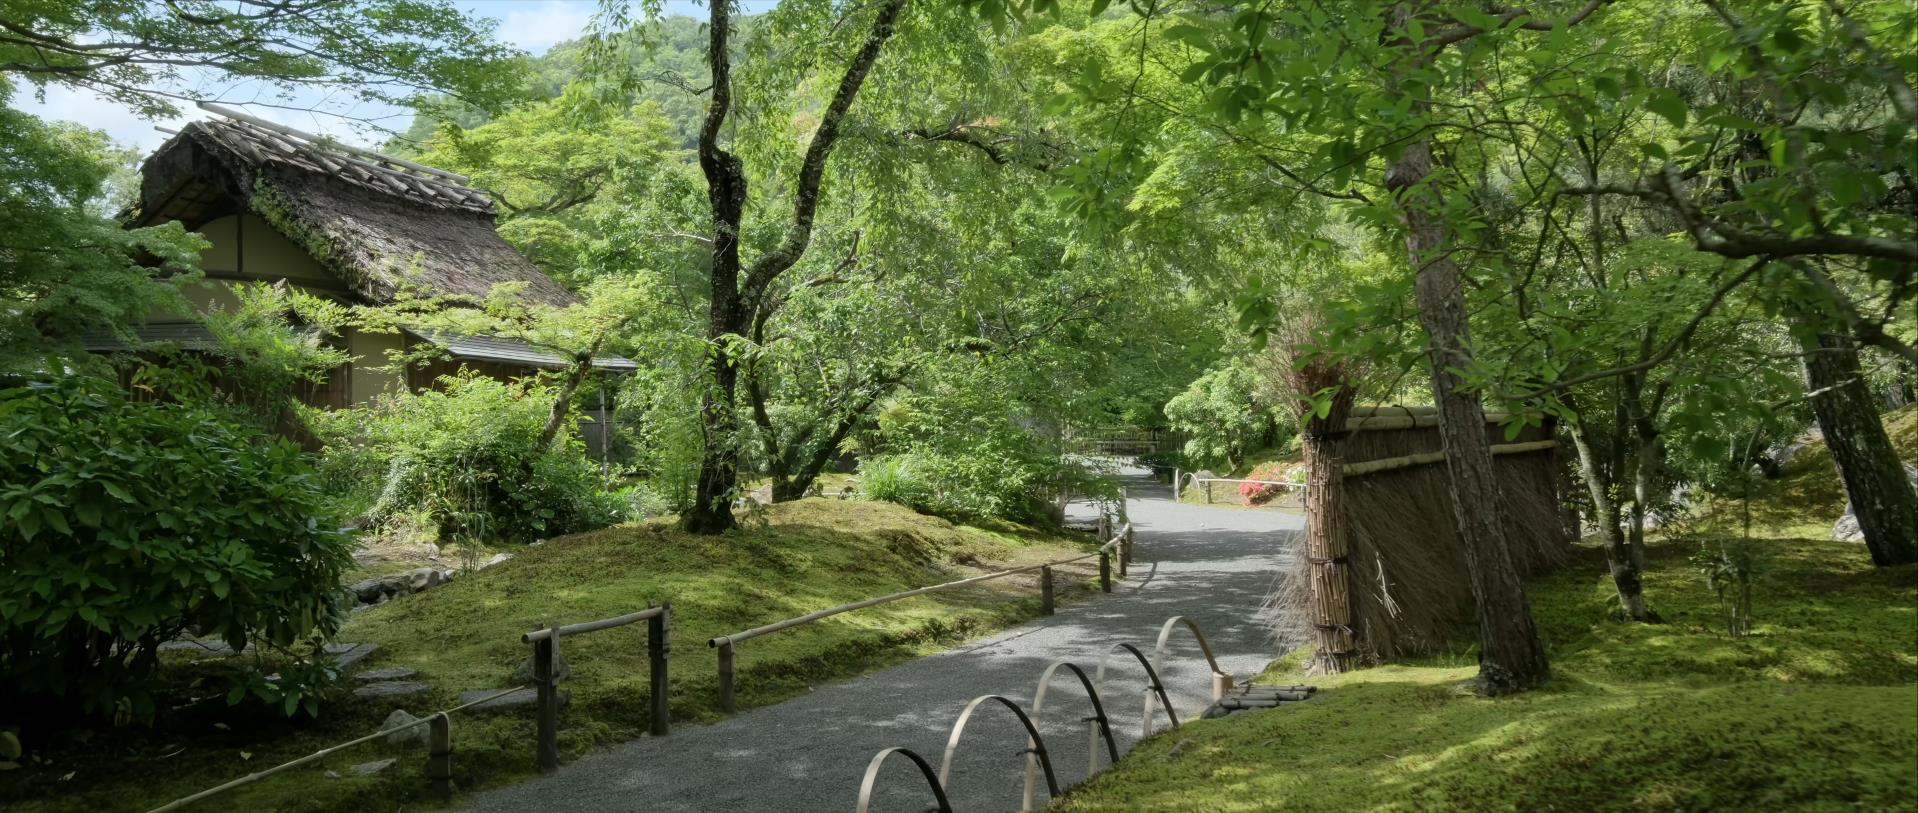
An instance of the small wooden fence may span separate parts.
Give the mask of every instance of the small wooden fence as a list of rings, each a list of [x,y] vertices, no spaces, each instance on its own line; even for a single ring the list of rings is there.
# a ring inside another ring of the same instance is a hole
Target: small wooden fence
[[[1027,735],[1023,810],[1035,810],[1037,778],[1043,776],[1050,799],[1058,796],[1062,790],[1049,753],[1038,728],[1050,684],[1061,668],[1069,671],[1089,697],[1093,714],[1087,718],[1089,743],[1087,778],[1099,772],[1102,754],[1108,766],[1120,757],[1102,694],[1112,654],[1123,653],[1140,666],[1146,678],[1142,736],[1150,736],[1158,711],[1163,711],[1169,726],[1177,728],[1182,722],[1160,678],[1159,666],[1164,664],[1171,636],[1182,627],[1192,633],[1211,672],[1211,697],[1216,703],[1233,690],[1233,677],[1222,671],[1202,631],[1193,620],[1178,615],[1163,622],[1151,657],[1131,643],[1117,643],[1108,649],[1091,677],[1081,666],[1062,660],[1047,665],[1040,677],[1029,712],[1004,695],[988,694],[972,699],[964,708],[951,729],[939,768],[935,771],[929,761],[909,748],[893,747],[878,752],[870,761],[860,784],[856,811],[868,813],[881,768],[891,756],[900,755],[915,763],[933,795],[936,812],[953,813],[947,791],[956,754],[970,720],[978,709],[992,702],[1007,709],[1020,722]]]
[[[1199,489],[1206,505],[1226,501],[1244,503],[1239,484],[1254,484],[1278,489],[1279,493],[1260,503],[1258,507],[1297,511],[1303,511],[1307,484],[1287,481],[1211,477],[1203,478],[1196,473],[1175,470],[1173,484],[1175,501],[1193,489]],[[1229,484],[1223,489],[1215,489],[1215,484]]]
[[[709,639],[708,643],[718,654],[719,706],[725,712],[737,711],[735,688],[735,649],[738,644],[750,639],[810,623],[842,613],[919,596],[956,589],[1023,573],[1038,571],[1043,613],[1050,616],[1054,611],[1054,567],[1086,560],[1097,556],[1099,563],[1101,592],[1111,592],[1113,557],[1117,558],[1120,578],[1125,577],[1131,555],[1134,533],[1132,525],[1128,522],[1093,553],[981,575],[945,583],[857,601],[734,633]],[[1110,527],[1107,518],[1102,515],[1100,525],[1102,534]]]
[[[559,767],[557,737],[559,705],[558,678],[555,668],[560,638],[625,626],[642,621],[648,621],[649,695],[649,734],[662,737],[671,731],[668,697],[668,665],[671,607],[670,603],[626,615],[594,621],[557,627],[543,627],[523,635],[521,641],[532,646],[533,684],[538,693],[536,704],[536,767],[543,773],[550,773]]]
[[[405,724],[360,737],[199,792],[154,809],[148,813],[172,813],[197,802],[368,742],[425,726],[429,729],[426,775],[434,797],[446,802],[453,795],[451,714],[497,701],[532,686],[537,692],[535,764],[542,773],[558,769],[557,729],[559,701],[555,663],[559,638],[649,621],[648,652],[651,665],[650,733],[658,737],[669,733],[670,721],[667,699],[667,656],[670,650],[670,603],[618,617],[557,627],[546,626],[523,635],[520,642],[533,645],[533,681],[493,693]]]

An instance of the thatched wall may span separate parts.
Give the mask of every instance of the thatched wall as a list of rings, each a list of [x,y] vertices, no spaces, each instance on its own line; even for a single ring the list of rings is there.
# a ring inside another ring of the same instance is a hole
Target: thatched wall
[[[1473,600],[1449,491],[1447,469],[1441,460],[1344,477],[1340,503],[1344,545],[1344,569],[1358,660],[1369,663],[1437,652],[1449,647],[1457,633],[1473,621]],[[1513,561],[1525,576],[1541,573],[1563,562],[1571,547],[1560,516],[1559,477],[1553,448],[1495,455],[1506,518],[1506,531]],[[1342,469],[1356,464],[1441,451],[1441,441],[1434,425],[1344,432],[1325,442],[1337,445]],[[1288,572],[1280,602],[1302,608],[1309,606],[1312,563],[1301,555]],[[1500,446],[1552,440],[1550,427],[1531,427]],[[1288,640],[1312,640],[1310,627],[1280,630]],[[1309,624],[1303,612],[1282,612],[1295,625]],[[1362,407],[1354,409],[1355,423],[1375,410]],[[1504,430],[1494,427],[1492,437],[1502,439]]]

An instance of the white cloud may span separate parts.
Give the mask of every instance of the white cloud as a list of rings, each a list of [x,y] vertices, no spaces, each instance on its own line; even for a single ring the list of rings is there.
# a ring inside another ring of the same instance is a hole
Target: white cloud
[[[543,0],[532,4],[517,4],[502,16],[497,36],[533,54],[539,54],[561,42],[581,37],[590,23],[596,3],[562,0]],[[484,4],[476,4],[472,7],[480,13],[491,16]]]

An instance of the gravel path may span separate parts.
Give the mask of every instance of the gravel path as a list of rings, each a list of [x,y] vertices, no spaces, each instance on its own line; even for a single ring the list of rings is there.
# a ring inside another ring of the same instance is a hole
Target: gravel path
[[[1126,641],[1149,653],[1161,623],[1175,614],[1196,619],[1225,670],[1242,682],[1262,670],[1274,650],[1257,616],[1303,519],[1272,512],[1181,505],[1170,500],[1169,489],[1133,473],[1129,513],[1138,532],[1129,580],[1115,584],[1114,591],[1061,609],[1059,613],[915,662],[819,688],[804,697],[750,711],[713,725],[676,728],[668,738],[645,738],[575,761],[550,777],[478,795],[471,806],[480,811],[851,811],[866,764],[883,747],[908,746],[938,767],[950,727],[970,698],[999,693],[1028,708],[1040,674],[1053,659],[1068,659],[1093,672],[1103,653]],[[1025,734],[1009,710],[992,703],[975,714],[959,750],[949,790],[956,810],[1015,811],[1022,801]],[[1073,677],[1063,673],[1054,679],[1041,723],[1061,787],[1077,784],[1086,776],[1089,702]],[[1102,695],[1122,754],[1141,734],[1144,681],[1140,668],[1115,659]],[[1209,698],[1209,674],[1189,637],[1177,634],[1161,674],[1182,717],[1198,712]],[[907,760],[895,756],[881,775],[874,811],[924,811],[932,805],[929,790]],[[679,668],[708,668],[711,654],[695,642],[682,642]]]

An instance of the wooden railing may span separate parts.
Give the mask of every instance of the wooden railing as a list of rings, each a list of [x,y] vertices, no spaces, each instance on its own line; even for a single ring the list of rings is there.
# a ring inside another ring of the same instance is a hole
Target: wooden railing
[[[555,669],[559,640],[564,637],[621,627],[641,621],[648,621],[649,692],[650,734],[662,737],[671,731],[668,695],[668,665],[671,607],[669,603],[625,615],[594,621],[556,627],[543,627],[522,635],[521,642],[532,645],[533,685],[539,694],[536,700],[536,767],[543,773],[549,773],[559,768],[557,739],[559,699]]]
[[[536,766],[544,773],[558,768],[557,733],[558,708],[557,677],[554,668],[559,638],[618,627],[644,620],[649,622],[648,651],[651,664],[650,733],[658,737],[669,733],[670,721],[667,700],[667,656],[670,649],[670,604],[612,618],[555,627],[543,627],[523,635],[520,640],[533,646],[533,682],[509,688],[392,728],[382,730],[175,800],[148,813],[173,813],[197,802],[365,743],[422,726],[429,727],[426,774],[434,796],[443,802],[453,798],[451,714],[490,703],[531,686],[539,692],[536,704]]]
[[[708,643],[718,654],[719,706],[723,711],[734,712],[737,708],[735,689],[735,647],[746,640],[807,624],[842,613],[924,595],[956,589],[1023,573],[1039,572],[1043,614],[1050,615],[1054,612],[1053,567],[1098,557],[1101,591],[1111,593],[1113,557],[1118,558],[1119,576],[1123,578],[1130,560],[1134,530],[1129,522],[1093,553],[976,576],[936,585],[860,600],[730,634],[709,639]],[[1101,528],[1109,527],[1102,515]]]

